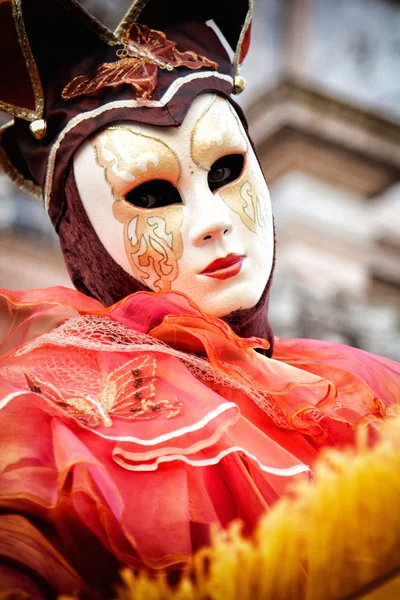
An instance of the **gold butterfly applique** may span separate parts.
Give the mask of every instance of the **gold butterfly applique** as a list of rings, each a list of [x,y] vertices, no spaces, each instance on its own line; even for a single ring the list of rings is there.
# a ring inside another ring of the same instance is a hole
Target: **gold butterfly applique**
[[[177,48],[177,43],[168,39],[163,32],[153,30],[142,24],[133,23],[130,29],[122,40],[124,47],[117,51],[118,61],[100,64],[92,74],[77,76],[65,86],[62,92],[62,98],[66,100],[93,93],[105,87],[114,87],[124,84],[131,85],[139,97],[149,100],[157,84],[158,68],[171,71],[175,68],[183,66],[193,70],[197,70],[203,67],[217,69],[219,65],[205,57],[190,51],[181,52]]]
[[[30,374],[25,374],[29,389],[33,392],[42,396],[65,410],[72,416],[89,427],[96,427],[100,425],[110,428],[113,424],[112,417],[128,420],[145,420],[152,419],[160,415],[164,415],[168,418],[175,417],[180,411],[183,405],[175,396],[171,399],[156,398],[155,386],[157,362],[154,357],[147,355],[142,355],[129,361],[113,371],[107,376],[98,394],[70,389],[59,390],[54,384]]]

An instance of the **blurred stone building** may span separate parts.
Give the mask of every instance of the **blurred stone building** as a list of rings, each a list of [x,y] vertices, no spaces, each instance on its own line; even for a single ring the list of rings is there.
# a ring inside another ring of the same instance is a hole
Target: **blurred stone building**
[[[313,337],[340,341],[400,360],[400,2],[389,0],[264,0],[256,3],[252,53],[242,73],[252,82],[251,94],[243,94],[243,102],[273,201],[277,233],[277,264],[270,315],[277,334],[283,337]]]
[[[245,109],[271,193],[276,220],[278,257],[270,315],[277,335],[281,337],[311,337],[340,341],[400,360],[400,2],[394,0],[255,0],[253,44],[242,73],[250,84],[238,99]],[[70,285],[57,246],[57,241],[40,206],[17,192],[1,177],[0,185],[0,284],[15,289],[59,284]],[[116,25],[130,0],[84,0],[85,6],[110,26]]]

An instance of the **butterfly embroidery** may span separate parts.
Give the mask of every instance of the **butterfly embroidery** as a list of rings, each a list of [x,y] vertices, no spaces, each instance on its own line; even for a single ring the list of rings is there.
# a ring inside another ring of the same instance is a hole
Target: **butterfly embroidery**
[[[77,76],[65,86],[62,92],[62,98],[66,100],[93,93],[105,87],[115,87],[125,83],[132,86],[138,96],[144,99],[150,99],[157,83],[158,68],[169,70],[182,66],[197,70],[203,67],[217,69],[218,64],[206,58],[191,51],[182,52],[176,49],[177,43],[169,40],[163,32],[153,30],[144,25],[134,23],[123,40],[124,48],[117,52],[118,61],[99,65],[92,74]]]
[[[110,428],[113,424],[112,417],[129,420],[143,420],[152,419],[162,414],[169,418],[176,416],[180,411],[183,405],[175,396],[171,399],[156,399],[155,386],[157,362],[155,358],[147,355],[142,355],[129,361],[109,374],[98,394],[89,393],[67,389],[61,391],[53,384],[29,374],[25,374],[28,385],[31,391],[41,395],[51,402],[64,409],[71,415],[89,427],[96,427],[100,425]]]

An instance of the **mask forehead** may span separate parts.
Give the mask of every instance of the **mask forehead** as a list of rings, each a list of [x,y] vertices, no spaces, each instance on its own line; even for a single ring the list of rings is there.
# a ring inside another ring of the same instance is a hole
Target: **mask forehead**
[[[248,143],[246,135],[240,122],[229,102],[217,96],[213,96],[205,108],[195,122],[190,135],[191,146],[190,151],[194,162],[201,168],[208,171],[214,162],[222,156],[232,153],[246,153],[248,149]]]

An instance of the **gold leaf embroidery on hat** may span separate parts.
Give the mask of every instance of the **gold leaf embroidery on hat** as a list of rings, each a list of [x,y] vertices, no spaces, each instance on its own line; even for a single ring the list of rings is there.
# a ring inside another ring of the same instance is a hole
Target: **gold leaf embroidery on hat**
[[[123,48],[117,51],[118,61],[100,64],[93,74],[77,76],[65,86],[62,92],[62,98],[66,100],[93,93],[105,87],[115,87],[125,83],[131,85],[139,96],[144,99],[150,99],[157,83],[158,68],[171,71],[177,67],[184,66],[193,70],[197,70],[203,67],[217,69],[219,65],[205,57],[190,51],[180,52],[176,47],[178,43],[168,40],[163,32],[150,29],[146,26],[134,23],[122,39]]]

